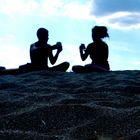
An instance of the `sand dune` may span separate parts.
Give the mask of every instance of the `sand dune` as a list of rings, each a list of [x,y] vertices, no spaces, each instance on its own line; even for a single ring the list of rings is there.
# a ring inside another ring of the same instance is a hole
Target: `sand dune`
[[[14,140],[22,139],[26,140],[30,139],[35,140],[95,140],[96,135],[101,140],[101,136],[110,137],[108,140],[119,138],[132,140],[140,140],[140,71],[114,71],[106,73],[98,73],[80,74],[59,72],[40,71],[17,75],[6,75],[0,76],[0,139],[5,140],[5,139]]]

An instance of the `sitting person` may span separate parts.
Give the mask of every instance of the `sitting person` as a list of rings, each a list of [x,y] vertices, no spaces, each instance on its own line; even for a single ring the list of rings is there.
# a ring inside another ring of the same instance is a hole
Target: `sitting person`
[[[51,67],[48,66],[48,57],[52,65],[57,61],[59,55],[62,50],[62,46],[60,42],[59,41],[56,45],[52,46],[48,44],[47,44],[49,37],[48,39],[49,33],[48,35],[48,30],[44,28],[39,28],[37,32],[38,41],[32,44],[31,43],[30,50],[30,54],[31,64],[27,64],[19,67],[19,69],[23,70],[27,68],[27,69],[32,70],[43,70],[43,69],[55,71],[65,71],[69,68],[69,64],[68,62],[64,62],[58,65]],[[57,50],[56,54],[54,56],[53,54],[53,50]]]
[[[84,66],[77,65],[72,67],[72,70],[77,73],[95,72],[102,72],[109,71],[110,69],[108,61],[108,46],[102,39],[105,37],[109,37],[108,33],[107,32],[107,28],[104,26],[95,26],[92,30],[92,36],[93,42],[88,45],[87,48],[86,48],[84,44],[81,44],[79,50],[80,50],[80,54],[81,58],[83,61],[87,59],[87,58],[89,55],[92,61],[91,64],[88,64]]]
[[[1,66],[0,67],[0,71],[2,71],[6,69],[5,67]]]

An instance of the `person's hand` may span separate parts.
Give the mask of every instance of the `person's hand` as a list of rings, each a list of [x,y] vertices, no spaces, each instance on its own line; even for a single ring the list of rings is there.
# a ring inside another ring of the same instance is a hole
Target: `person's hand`
[[[81,44],[79,48],[81,52],[82,51],[86,49],[84,44]]]
[[[57,42],[56,44],[58,49],[58,52],[61,52],[62,50],[62,46],[61,42]]]

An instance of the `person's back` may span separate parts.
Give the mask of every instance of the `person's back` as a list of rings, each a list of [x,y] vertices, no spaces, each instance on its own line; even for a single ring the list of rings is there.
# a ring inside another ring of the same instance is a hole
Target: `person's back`
[[[110,69],[108,62],[108,46],[102,39],[102,38],[107,37],[109,37],[107,32],[107,28],[104,26],[95,26],[92,30],[92,36],[93,42],[88,45],[87,48],[86,48],[84,44],[81,44],[79,48],[80,50],[80,54],[81,58],[83,61],[87,59],[88,56],[90,56],[92,62],[90,63],[92,64],[88,64],[84,66],[73,66],[72,69],[73,71],[78,73],[91,72],[98,72],[109,71]]]
[[[105,66],[105,65],[109,67],[108,60],[108,46],[105,42],[101,41],[97,41],[99,42],[95,42],[88,45],[87,50],[89,54],[92,61],[92,64],[102,65]]]
[[[47,44],[46,47],[42,48],[44,47],[40,48],[42,47],[38,47],[38,43],[35,43],[31,45],[30,48],[30,57],[32,65],[37,68],[47,68],[48,66],[48,61],[49,49],[47,48],[51,47],[51,46]]]
[[[64,62],[56,66],[50,67],[48,65],[48,59],[49,59],[51,64],[54,65],[58,58],[59,54],[62,50],[62,46],[60,42],[59,41],[56,45],[50,46],[52,45],[47,44],[49,37],[48,39],[49,33],[48,35],[48,30],[44,28],[39,28],[37,32],[38,41],[32,44],[31,43],[30,50],[30,57],[33,70],[34,69],[44,69],[56,71],[58,70],[59,71],[66,71],[68,69],[69,65],[69,63],[68,62]],[[53,54],[53,50],[56,50],[56,54],[54,56]]]

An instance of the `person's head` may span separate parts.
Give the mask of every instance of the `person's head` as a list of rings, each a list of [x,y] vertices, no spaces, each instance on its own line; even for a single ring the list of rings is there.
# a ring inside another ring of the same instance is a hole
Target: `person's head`
[[[94,41],[99,40],[103,39],[101,38],[109,37],[107,30],[107,27],[103,26],[94,26],[92,29],[92,38]]]
[[[39,41],[46,43],[47,42],[49,38],[48,39],[49,34],[48,36],[48,30],[44,28],[39,28],[37,31],[37,36]]]

